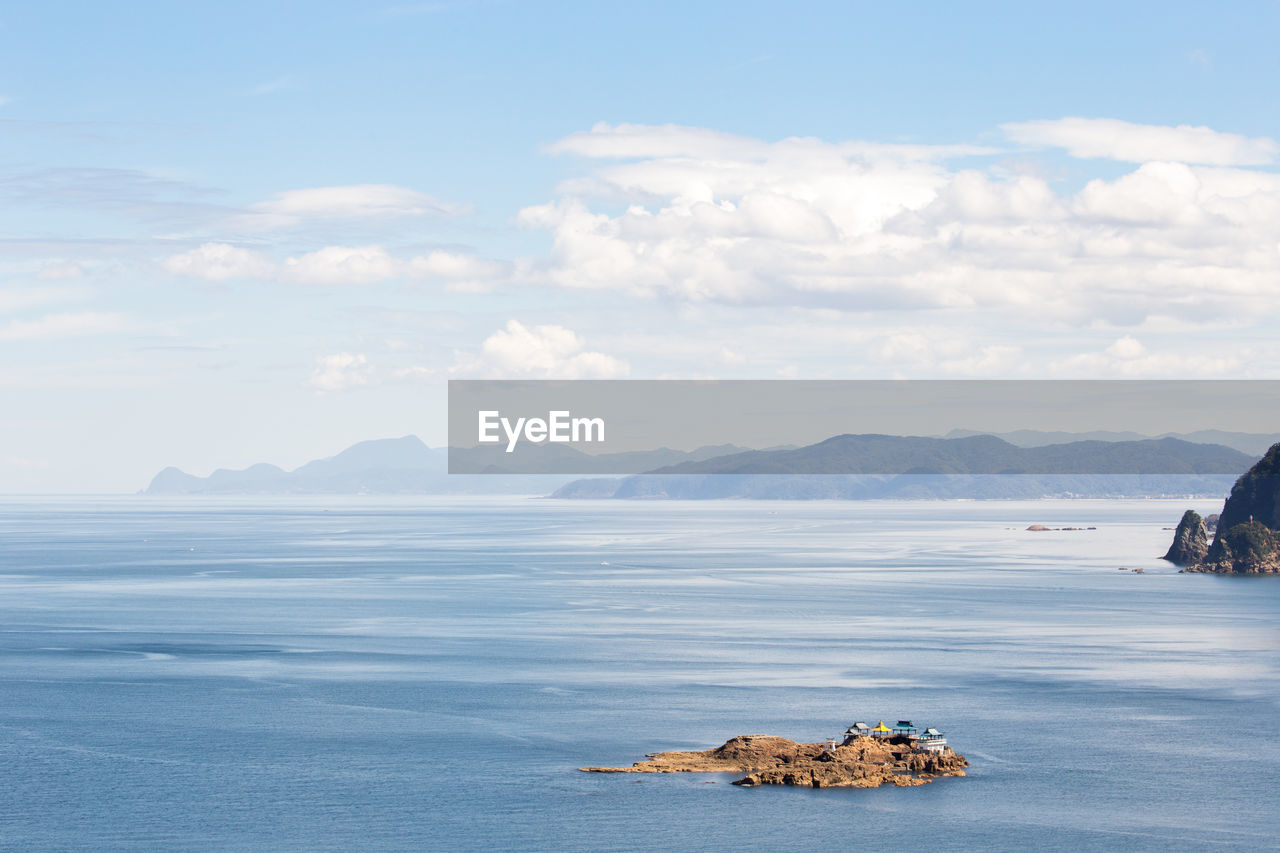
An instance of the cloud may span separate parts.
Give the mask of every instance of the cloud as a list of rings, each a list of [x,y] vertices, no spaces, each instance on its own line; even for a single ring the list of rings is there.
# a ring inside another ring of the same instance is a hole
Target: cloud
[[[247,214],[238,220],[239,225],[259,230],[268,230],[293,226],[311,220],[354,219],[381,219],[427,215],[452,216],[467,212],[467,206],[441,200],[420,192],[399,186],[380,184],[321,187],[284,191],[269,200],[251,205]]]
[[[562,185],[558,197],[519,211],[517,224],[549,233],[552,247],[544,256],[522,259],[514,273],[523,282],[586,290],[613,291],[680,302],[830,307],[844,311],[1002,312],[1047,323],[1133,325],[1156,315],[1201,322],[1245,311],[1276,311],[1275,281],[1280,279],[1280,177],[1269,171],[1153,159],[1116,178],[1098,179],[1069,194],[1034,173],[1011,173],[994,163],[949,168],[950,148],[876,146],[805,139],[768,142],[702,129],[669,126],[601,125],[553,144],[549,150],[588,158],[587,173]],[[1208,131],[1154,128],[1155,153],[1172,154],[1167,139],[1196,141],[1203,161],[1262,160],[1274,143]]]
[[[6,327],[0,328],[0,341],[41,341],[102,335],[130,331],[135,327],[124,314],[114,313],[83,312],[52,314],[33,321],[12,321]]]
[[[322,393],[340,391],[365,386],[371,383],[373,375],[365,355],[341,352],[330,355],[318,357],[316,367],[304,384]]]
[[[330,246],[275,262],[263,253],[223,243],[206,243],[195,249],[165,258],[161,263],[166,270],[174,274],[214,281],[249,278],[322,285],[366,285],[395,280],[430,280],[443,282],[449,289],[471,292],[488,290],[497,282],[514,274],[510,263],[441,250],[406,258],[395,257],[381,246]]]
[[[44,264],[35,277],[40,280],[61,280],[82,278],[85,274],[84,268],[79,264],[67,262],[52,262]]]
[[[286,260],[282,275],[290,280],[306,283],[321,284],[368,284],[394,278],[398,275],[399,265],[386,251],[377,246],[357,247],[332,246],[297,257],[291,257]]]
[[[0,315],[16,313],[31,308],[53,303],[73,301],[86,295],[83,289],[78,287],[59,287],[46,285],[38,287],[0,287]]]
[[[456,374],[568,379],[594,379],[621,378],[629,375],[629,365],[624,361],[597,351],[585,351],[582,339],[572,330],[556,325],[540,325],[528,327],[513,318],[505,326],[484,340],[479,357],[460,356],[452,372]]]
[[[177,275],[215,281],[269,277],[274,274],[274,266],[266,256],[258,252],[222,243],[205,243],[198,248],[163,259],[162,265],[168,272]]]
[[[1091,377],[1114,378],[1173,378],[1231,376],[1241,376],[1246,360],[1241,353],[1216,353],[1205,355],[1189,352],[1184,348],[1174,351],[1152,352],[1134,337],[1126,335],[1116,340],[1102,351],[1082,353],[1052,362],[1048,368],[1053,375],[1077,378]]]
[[[1003,124],[1001,128],[1013,141],[1030,146],[1065,148],[1073,157],[1110,159],[1138,163],[1160,160],[1207,165],[1230,166],[1252,166],[1273,164],[1280,155],[1280,146],[1273,139],[1220,132],[1204,126],[1165,126],[1137,124],[1115,119],[1066,118]]]
[[[808,152],[830,151],[834,147],[842,156],[864,159],[935,160],[995,153],[999,150],[985,146],[888,144],[852,141],[832,145],[813,138],[793,137],[774,143],[704,128],[676,125],[610,124],[600,121],[589,131],[574,133],[548,146],[546,150],[554,154],[574,154],[590,158],[634,159],[667,158],[719,158],[761,161],[783,158],[801,158]]]
[[[226,215],[226,208],[208,201],[211,191],[157,171],[119,168],[82,167],[55,167],[11,172],[0,176],[0,199],[12,205],[42,209],[65,208],[80,216],[87,210],[100,211],[115,216],[126,215],[143,221],[181,227],[206,223]]]
[[[298,84],[294,76],[290,74],[285,74],[251,87],[247,92],[251,95],[258,96],[297,88]]]
[[[1191,50],[1187,55],[1189,61],[1207,71],[1212,69],[1212,55],[1208,50],[1201,48]]]

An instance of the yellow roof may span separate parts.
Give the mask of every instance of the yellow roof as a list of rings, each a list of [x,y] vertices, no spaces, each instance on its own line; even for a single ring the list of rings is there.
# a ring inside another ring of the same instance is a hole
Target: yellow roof
[[[887,727],[883,721],[880,721],[877,727],[873,728],[872,731],[889,732],[893,730]]]

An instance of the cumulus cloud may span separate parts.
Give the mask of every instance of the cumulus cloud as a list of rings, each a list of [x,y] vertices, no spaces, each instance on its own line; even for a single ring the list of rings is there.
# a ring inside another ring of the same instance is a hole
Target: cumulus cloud
[[[229,279],[254,278],[269,276],[273,270],[273,265],[266,256],[258,252],[223,243],[209,242],[189,251],[171,256],[163,260],[162,265],[167,271],[176,275],[198,278],[210,281],[221,281]]]
[[[1137,124],[1115,119],[1068,118],[1003,124],[1001,128],[1013,141],[1032,146],[1065,148],[1073,157],[1110,159],[1138,163],[1160,160],[1219,166],[1254,166],[1274,163],[1280,155],[1280,147],[1273,139],[1220,132],[1204,126],[1164,126]]]
[[[364,354],[354,354],[346,352],[341,352],[317,358],[317,365],[304,384],[322,393],[346,390],[371,384],[373,376],[372,369]]]
[[[513,318],[505,326],[484,340],[479,357],[460,356],[453,372],[457,374],[570,379],[596,379],[621,378],[629,375],[629,366],[626,362],[601,352],[585,350],[585,342],[572,330],[556,325],[539,325],[528,327]]]
[[[40,341],[113,334],[132,330],[134,326],[126,316],[118,313],[81,312],[53,314],[31,321],[12,321],[0,330],[0,341]]]
[[[761,303],[858,309],[1006,310],[1059,321],[1135,324],[1152,315],[1194,320],[1246,309],[1273,309],[1280,266],[1280,175],[1240,166],[1271,161],[1276,143],[1198,128],[1153,128],[1125,123],[1065,120],[1005,126],[1014,138],[1066,144],[1081,157],[1103,152],[1145,160],[1126,175],[1092,181],[1075,193],[1065,193],[1035,174],[1009,174],[994,164],[949,168],[949,158],[977,152],[945,147],[872,145],[801,139],[766,142],[703,129],[669,126],[601,125],[558,141],[549,150],[588,158],[588,173],[561,186],[558,198],[520,211],[517,223],[550,233],[550,253],[526,260],[519,271],[529,281],[570,288],[622,291],[689,302]],[[1102,128],[1117,131],[1110,148],[1086,141]]]
[[[381,183],[299,189],[278,193],[274,198],[251,205],[248,213],[239,223],[244,226],[266,230],[287,227],[311,220],[392,218],[429,215],[455,215],[465,212],[468,208],[407,188]]]

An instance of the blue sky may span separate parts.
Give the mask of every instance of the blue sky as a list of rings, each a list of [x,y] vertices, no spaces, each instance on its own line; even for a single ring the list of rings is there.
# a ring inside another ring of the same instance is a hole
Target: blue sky
[[[134,490],[167,463],[199,473],[266,460],[289,467],[365,438],[414,433],[441,444],[445,380],[473,376],[973,377],[1272,377],[1280,245],[1278,2],[1237,4],[1223,12],[1198,4],[1087,4],[1051,10],[1028,4],[889,4],[440,2],[391,4],[30,4],[0,17],[0,492]]]

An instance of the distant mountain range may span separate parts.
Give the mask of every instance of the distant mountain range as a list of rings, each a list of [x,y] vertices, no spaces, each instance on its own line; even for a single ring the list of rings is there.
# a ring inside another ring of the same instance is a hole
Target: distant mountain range
[[[744,450],[733,445],[700,448],[689,452],[666,449],[590,456],[572,448],[555,445],[544,446],[547,456],[527,453],[507,455],[488,447],[453,451],[474,474],[450,476],[448,450],[430,448],[416,436],[360,442],[334,456],[309,462],[290,472],[272,464],[260,463],[241,470],[218,469],[207,477],[196,477],[171,466],[154,476],[144,493],[149,495],[286,494],[347,495],[368,494],[546,494],[567,483],[574,475],[544,473],[558,466],[581,472],[651,469],[687,461],[697,461]]]
[[[218,469],[207,477],[197,477],[173,467],[165,468],[154,477],[144,492],[150,495],[259,495],[292,494],[341,495],[376,494],[539,494],[563,484],[567,477],[450,477],[447,472],[447,456],[444,450],[430,448],[414,435],[400,438],[373,440],[358,443],[332,457],[308,462],[291,472],[263,462],[241,470]]]
[[[475,475],[449,475],[447,451],[428,447],[415,436],[361,442],[330,458],[312,461],[292,471],[264,463],[241,470],[220,469],[203,478],[169,467],[155,476],[144,493],[154,495],[553,494],[557,497],[668,498],[742,497],[747,498],[1006,497],[1152,495],[1221,495],[1255,458],[1230,447],[1174,439],[1096,440],[1029,445],[1053,433],[1009,434],[1025,444],[981,434],[940,438],[885,436],[838,436],[810,446],[754,451],[727,444],[684,452],[670,449],[590,456],[568,447],[554,450],[572,454],[570,470],[616,471],[620,463],[651,473],[618,478],[577,479],[545,472],[547,460],[536,461],[533,455],[494,456],[492,448],[452,451],[470,455],[470,469],[495,472]],[[1259,441],[1263,436],[1232,434],[1236,442]]]
[[[1165,433],[1154,436],[1143,435],[1135,432],[1097,431],[1077,433],[1054,431],[1020,430],[1009,432],[997,432],[957,429],[947,433],[944,438],[959,438],[983,435],[992,435],[1020,447],[1036,447],[1080,441],[1105,441],[1109,442],[1138,441],[1149,439],[1172,438],[1199,444],[1216,444],[1231,448],[1254,457],[1262,457],[1273,444],[1280,443],[1280,434],[1262,434],[1213,430],[1203,430],[1186,433]]]
[[[767,499],[976,498],[1034,498],[1050,496],[1143,496],[1220,495],[1229,489],[1236,476],[1254,461],[1253,457],[1222,445],[1201,444],[1170,438],[1133,441],[1080,441],[1023,448],[989,435],[943,438],[872,435],[844,435],[798,449],[746,452],[680,464],[627,478],[577,480],[555,491],[554,498],[763,498]]]

